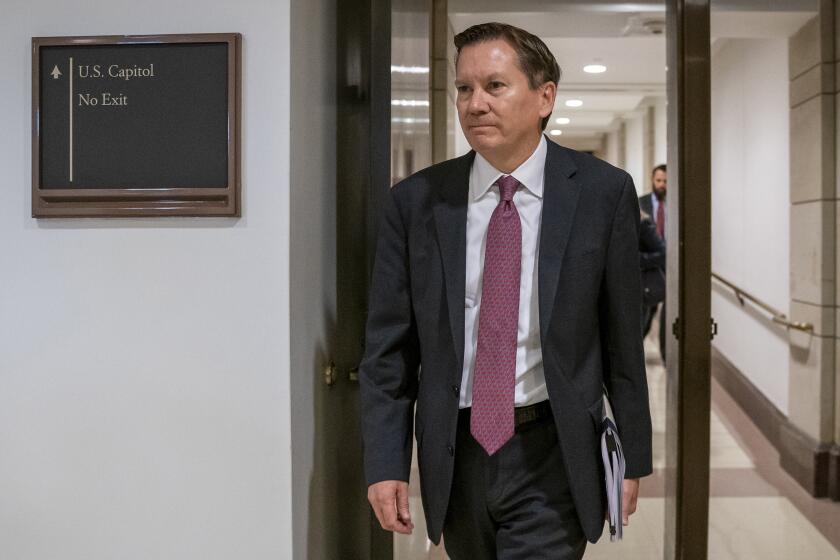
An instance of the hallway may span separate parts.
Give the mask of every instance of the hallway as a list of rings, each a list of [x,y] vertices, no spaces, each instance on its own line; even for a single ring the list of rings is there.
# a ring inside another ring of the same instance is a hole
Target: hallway
[[[777,452],[717,382],[713,382],[711,438],[711,472],[709,536],[709,558],[715,560],[787,560],[793,558],[801,560],[840,560],[840,503],[812,498],[779,467]],[[654,435],[654,474],[642,480],[638,509],[625,533],[624,541],[611,544],[605,535],[597,544],[588,546],[585,560],[606,560],[619,557],[623,560],[648,560],[662,558],[663,552],[666,373],[659,355],[655,335],[645,339],[645,347]],[[412,473],[411,511],[416,525],[414,534],[409,537],[398,535],[395,539],[394,560],[441,560],[447,558],[442,547],[435,547],[427,540],[421,513],[416,463]],[[651,333],[658,332],[654,323]]]

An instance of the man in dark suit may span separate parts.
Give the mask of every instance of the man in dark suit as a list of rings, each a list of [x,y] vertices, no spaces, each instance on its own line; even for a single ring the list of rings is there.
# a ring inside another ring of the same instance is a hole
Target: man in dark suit
[[[665,239],[666,217],[667,206],[666,202],[667,188],[667,168],[664,163],[654,168],[652,175],[652,192],[645,194],[639,198],[640,210],[653,221],[657,234],[664,243]],[[666,311],[664,298],[661,305],[648,306],[645,312],[644,325],[644,337],[648,333],[654,316],[659,310],[659,343],[661,357],[665,360],[665,333]],[[665,268],[663,264],[662,270],[664,274]]]
[[[360,370],[365,467],[369,500],[383,529],[409,534],[413,527],[408,506],[408,484],[412,451],[412,425],[417,443],[421,491],[429,536],[437,544],[442,536],[451,559],[580,559],[587,541],[595,542],[602,533],[605,510],[605,488],[599,445],[603,387],[609,390],[628,465],[623,485],[625,519],[635,511],[639,478],[651,473],[651,430],[640,328],[641,298],[638,243],[639,208],[631,176],[593,157],[558,146],[542,134],[553,108],[560,71],[552,54],[537,36],[504,24],[480,24],[455,36],[458,119],[474,152],[428,168],[394,186],[385,200],[371,287],[365,354]]]
[[[665,201],[667,193],[667,168],[666,164],[660,164],[653,169],[651,178],[652,186],[651,192],[639,197],[639,203],[641,211],[650,216],[657,228],[657,232],[663,240],[665,237],[665,214],[666,210]],[[660,209],[660,203],[662,203],[662,207]]]

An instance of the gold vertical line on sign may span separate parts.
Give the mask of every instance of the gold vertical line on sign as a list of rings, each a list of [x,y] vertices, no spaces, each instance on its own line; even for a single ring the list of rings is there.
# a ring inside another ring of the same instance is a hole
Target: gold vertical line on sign
[[[69,62],[69,114],[70,118],[69,135],[69,178],[70,182],[73,182],[73,57],[70,57]]]

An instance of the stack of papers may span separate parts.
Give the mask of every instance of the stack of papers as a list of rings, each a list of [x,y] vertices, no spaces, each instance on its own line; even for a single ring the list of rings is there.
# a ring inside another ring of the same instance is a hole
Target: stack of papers
[[[603,398],[604,402],[601,435],[601,449],[604,466],[608,513],[607,517],[610,533],[610,540],[614,542],[622,539],[622,491],[625,472],[625,461],[619,436],[609,399],[605,393]]]

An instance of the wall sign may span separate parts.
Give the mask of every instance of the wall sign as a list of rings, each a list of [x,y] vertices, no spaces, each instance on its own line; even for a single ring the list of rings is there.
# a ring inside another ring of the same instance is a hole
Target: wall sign
[[[240,68],[241,34],[199,34],[183,35],[32,38],[32,132],[32,217],[200,216],[239,216]]]

